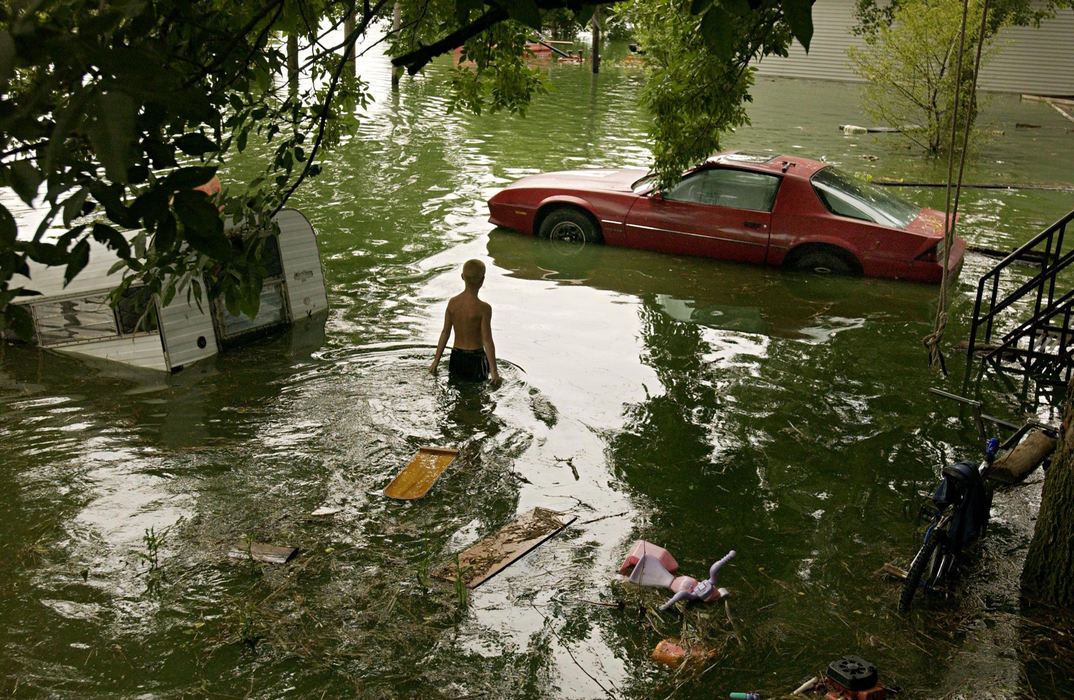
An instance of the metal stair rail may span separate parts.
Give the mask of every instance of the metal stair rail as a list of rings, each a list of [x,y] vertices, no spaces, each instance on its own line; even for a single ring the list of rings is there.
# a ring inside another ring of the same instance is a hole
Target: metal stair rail
[[[1074,331],[1071,327],[1071,318],[1074,313],[1074,291],[1059,275],[1074,264],[1074,251],[1062,252],[1067,226],[1074,220],[1073,210],[1009,255],[979,279],[967,353],[971,364],[978,345],[989,346],[983,359],[998,367],[1017,365],[1021,373],[1068,382],[1074,365]],[[1040,272],[1000,298],[1001,285],[1004,273],[1010,273],[1010,265],[1021,261],[1040,261]],[[1006,331],[997,328],[997,321],[1006,310],[1008,316],[1020,313],[1027,317]],[[1027,301],[1032,305],[1027,311],[1014,306]]]

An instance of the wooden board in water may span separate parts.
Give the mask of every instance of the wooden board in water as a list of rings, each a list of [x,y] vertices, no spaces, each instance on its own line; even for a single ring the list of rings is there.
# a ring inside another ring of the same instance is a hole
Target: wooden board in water
[[[575,520],[562,521],[563,513],[542,508],[536,508],[520,516],[500,530],[478,542],[459,554],[458,563],[462,570],[462,580],[469,589],[476,587],[559,532]],[[434,577],[452,581],[457,579],[457,565],[452,561],[433,572]]]
[[[455,458],[459,450],[452,448],[430,447],[421,447],[407,466],[400,472],[384,491],[385,496],[397,499],[409,500],[423,497],[436,481],[440,475]]]

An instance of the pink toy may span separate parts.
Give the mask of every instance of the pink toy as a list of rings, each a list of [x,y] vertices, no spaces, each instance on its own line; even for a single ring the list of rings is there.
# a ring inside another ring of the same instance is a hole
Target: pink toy
[[[700,581],[688,576],[674,577],[659,558],[648,553],[643,553],[637,561],[628,579],[633,583],[646,586],[668,587],[676,594],[659,609],[665,611],[681,600],[695,600],[703,602],[712,602],[729,596],[728,589],[716,587],[717,577],[719,569],[737,554],[732,549],[728,554],[710,567],[708,580]]]
[[[667,571],[675,571],[678,567],[677,562],[667,550],[644,540],[638,540],[633,545],[619,570],[620,574],[625,575],[629,574],[643,555],[649,555],[656,558]]]

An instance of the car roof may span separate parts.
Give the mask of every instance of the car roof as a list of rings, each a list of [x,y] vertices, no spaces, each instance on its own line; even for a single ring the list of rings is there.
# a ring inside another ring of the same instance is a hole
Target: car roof
[[[783,155],[770,152],[758,151],[737,150],[717,153],[707,159],[704,165],[723,165],[736,166],[751,170],[779,174],[790,172],[801,177],[809,178],[817,171],[829,165],[820,161],[789,155]]]

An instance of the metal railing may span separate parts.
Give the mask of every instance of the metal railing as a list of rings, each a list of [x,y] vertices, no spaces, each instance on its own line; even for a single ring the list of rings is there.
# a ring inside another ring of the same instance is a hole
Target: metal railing
[[[1032,239],[1008,255],[979,280],[968,347],[969,363],[980,346],[988,346],[984,359],[998,365],[1018,364],[1022,372],[1043,375],[1063,375],[1063,382],[1069,381],[1074,362],[1071,347],[1074,343],[1074,336],[1070,324],[1074,309],[1074,291],[1058,277],[1074,264],[1074,251],[1062,252],[1067,225],[1074,221],[1073,210]],[[1032,277],[1001,297],[1004,276],[1015,262],[1029,261],[1040,262],[1040,270]],[[996,321],[1002,312],[1022,314],[1025,319],[1010,330],[999,331]],[[1012,308],[1028,302],[1030,309]],[[997,343],[992,340],[1001,333]]]

